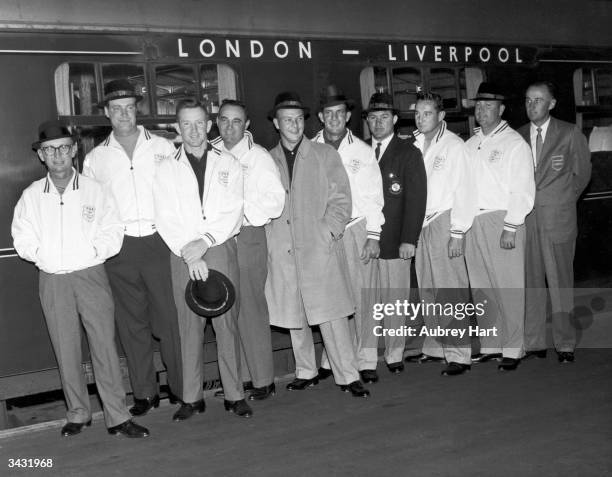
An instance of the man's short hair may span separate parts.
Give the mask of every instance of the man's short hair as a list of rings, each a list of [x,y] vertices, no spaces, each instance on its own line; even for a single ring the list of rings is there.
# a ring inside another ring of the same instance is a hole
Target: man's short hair
[[[445,111],[444,110],[443,98],[439,94],[431,92],[421,92],[423,91],[417,93],[416,100],[417,104],[420,101],[429,101],[433,103],[436,110],[439,112]]]
[[[246,105],[241,101],[234,99],[227,99],[227,98],[223,100],[222,101],[219,108],[219,115],[224,106],[235,106],[241,108],[244,112],[245,116],[245,120],[249,119],[248,116],[248,111]]]
[[[556,87],[552,82],[548,81],[539,80],[530,84],[528,88],[533,87],[546,87],[552,99],[556,99]]]
[[[176,110],[177,119],[180,113],[184,109],[194,109],[199,108],[203,110],[208,120],[209,114],[208,109],[206,105],[202,102],[201,102],[196,99],[192,98],[188,98],[182,100],[177,103]]]

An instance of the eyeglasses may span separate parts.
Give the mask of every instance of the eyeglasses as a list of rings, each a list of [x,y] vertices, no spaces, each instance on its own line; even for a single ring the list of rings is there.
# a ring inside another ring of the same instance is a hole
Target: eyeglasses
[[[54,156],[58,150],[61,155],[66,155],[70,152],[73,145],[63,144],[59,146],[56,146],[58,147],[48,145],[46,146],[41,147],[41,149],[45,155],[50,156]]]
[[[537,106],[544,103],[546,100],[543,98],[530,98],[526,97],[525,100],[526,105],[532,105],[532,104]]]

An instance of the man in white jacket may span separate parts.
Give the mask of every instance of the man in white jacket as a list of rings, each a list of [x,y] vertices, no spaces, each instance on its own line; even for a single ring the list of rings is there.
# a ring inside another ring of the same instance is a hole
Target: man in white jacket
[[[379,242],[381,229],[384,222],[382,211],[384,203],[381,173],[372,148],[354,135],[347,125],[351,117],[352,102],[333,85],[329,85],[325,90],[321,99],[318,118],[325,127],[314,136],[313,141],[328,144],[335,148],[340,155],[351,185],[352,209],[352,217],[346,228],[342,239],[344,244],[356,309],[354,317],[350,324],[361,380],[366,383],[378,382],[378,376],[376,370],[378,358],[377,341],[373,333],[376,322],[373,317],[372,306],[376,300],[374,284],[376,275],[371,259],[378,258],[380,251]],[[332,375],[330,364],[324,349],[318,378],[324,379]]]
[[[240,310],[238,318],[238,325],[241,342],[241,365],[243,382],[252,381],[253,388],[249,395],[249,400],[264,400],[275,392],[271,335],[268,310],[264,291],[267,274],[268,251],[264,226],[283,212],[286,192],[280,181],[280,172],[267,150],[256,144],[247,129],[250,123],[245,105],[237,100],[224,100],[219,109],[217,125],[221,135],[210,144],[233,155],[240,163],[244,176],[244,216],[240,232],[236,239],[240,281],[239,288]]]
[[[170,252],[157,232],[154,218],[153,181],[157,163],[166,157],[172,157],[176,150],[173,144],[165,139],[154,135],[136,123],[137,100],[143,99],[128,80],[114,80],[105,85],[104,110],[112,125],[112,133],[89,153],[84,160],[83,174],[99,181],[111,192],[117,203],[124,232],[124,242],[118,255],[105,264],[116,305],[115,318],[120,339],[126,355],[135,404],[130,410],[133,416],[143,415],[159,405],[158,385],[154,363],[154,334],[159,340],[162,359],[166,367],[168,383],[172,392],[178,394],[182,388],[180,340],[177,315],[170,282]]]
[[[206,280],[209,267],[226,275],[234,284],[238,284],[239,276],[235,236],[239,232],[243,217],[243,175],[239,162],[231,155],[211,146],[206,138],[212,124],[205,106],[193,100],[184,100],[177,105],[177,121],[183,144],[173,157],[160,161],[155,179],[154,195],[155,201],[155,219],[160,234],[173,253],[171,261],[173,291],[178,312],[183,360],[183,402],[173,419],[179,422],[205,410],[203,395],[203,336],[206,320],[193,313],[185,301],[185,288],[190,278]],[[252,411],[244,399],[240,369],[240,342],[237,323],[239,307],[237,302],[229,311],[211,320],[216,335],[219,371],[225,397],[225,409],[241,417],[251,417]]]
[[[40,270],[39,277],[40,298],[50,337],[57,360],[68,409],[67,420],[61,431],[62,436],[74,436],[91,424],[91,405],[82,368],[81,333],[80,328],[82,323],[87,335],[97,387],[102,401],[106,425],[110,434],[121,434],[131,437],[146,437],[149,433],[147,429],[132,422],[126,404],[118,355],[115,344],[114,305],[108,279],[103,266],[104,261],[119,251],[124,235],[114,201],[98,183],[77,173],[71,163],[78,150],[72,135],[64,125],[55,120],[40,125],[39,140],[33,144],[41,161],[47,166],[48,176],[31,184],[23,193],[15,209],[12,230],[15,249],[22,258],[35,263]]]
[[[473,178],[476,185],[474,192],[478,211],[466,244],[466,261],[475,304],[486,303],[486,312],[478,319],[480,328],[486,332],[488,336],[480,336],[481,353],[474,361],[481,362],[493,359],[503,358],[498,368],[503,371],[515,370],[524,354],[525,277],[524,273],[525,255],[525,217],[533,209],[535,194],[535,182],[531,150],[523,138],[502,119],[505,97],[496,85],[482,82],[475,99],[475,117],[480,126],[466,143],[472,167]]]
[[[472,177],[464,141],[447,128],[442,98],[436,93],[418,93],[414,120],[417,128],[414,133],[415,145],[422,151],[427,177],[427,201],[425,218],[416,253],[415,263],[421,299],[428,303],[449,304],[463,306],[469,302],[469,282],[464,256],[466,233],[471,226],[475,211]],[[426,334],[423,346],[423,354],[416,359],[420,362],[447,360],[448,366],[442,371],[442,375],[459,375],[470,369],[471,361],[470,337],[437,339]],[[436,315],[424,313],[425,325],[429,331],[441,326],[445,329],[456,328],[468,331],[469,318],[462,314]]]

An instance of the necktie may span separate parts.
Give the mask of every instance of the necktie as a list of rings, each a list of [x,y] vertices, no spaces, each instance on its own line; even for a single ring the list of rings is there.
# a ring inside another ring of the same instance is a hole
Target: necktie
[[[541,133],[542,129],[539,127],[537,128],[536,145],[536,165],[540,164],[539,163],[543,145],[543,141]]]
[[[380,154],[381,144],[382,146],[381,142],[377,142],[377,145],[375,149],[375,154],[377,161],[380,159]]]

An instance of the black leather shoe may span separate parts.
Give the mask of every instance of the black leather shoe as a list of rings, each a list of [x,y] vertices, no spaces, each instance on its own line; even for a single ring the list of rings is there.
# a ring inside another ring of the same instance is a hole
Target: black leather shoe
[[[170,391],[169,391],[167,395],[169,403],[172,404],[177,404],[177,403],[181,404],[183,403],[181,399],[176,395]]]
[[[445,358],[430,356],[431,355],[421,354],[420,355],[410,356],[406,357],[404,361],[410,363],[418,363],[439,362],[443,362]]]
[[[487,354],[479,353],[478,354],[472,355],[471,359],[472,363],[482,363],[493,360],[499,361],[503,358],[501,353],[491,353]]]
[[[157,394],[155,396],[142,399],[134,398],[134,406],[128,410],[134,416],[141,416],[146,414],[153,408],[159,408],[160,398]]]
[[[574,352],[557,352],[558,356],[558,359],[559,363],[573,363],[575,358],[574,356]]]
[[[498,369],[501,371],[511,371],[516,370],[520,361],[519,359],[504,357],[502,360],[501,364],[498,365]]]
[[[275,385],[276,384],[272,383],[266,386],[260,387],[254,387],[250,392],[248,399],[252,401],[255,400],[264,400],[273,395],[275,395]]]
[[[149,430],[146,428],[137,424],[131,420],[127,420],[121,424],[108,428],[108,433],[112,435],[118,435],[120,434],[130,438],[140,438],[149,436]]]
[[[355,381],[347,385],[341,385],[341,390],[344,392],[350,392],[353,397],[359,397],[366,398],[370,396],[370,391],[364,388],[361,381]]]
[[[540,349],[542,350],[537,350],[527,351],[524,358],[522,359],[526,359],[531,357],[535,357],[541,359],[547,358],[546,357],[547,353],[547,349]]]
[[[318,376],[311,379],[307,379],[297,378],[295,379],[286,386],[287,389],[291,391],[298,390],[303,390],[307,388],[318,384],[319,382]]]
[[[183,421],[189,419],[193,414],[205,412],[206,407],[204,398],[193,403],[183,403],[173,416],[173,421]]]
[[[379,379],[378,375],[376,371],[377,370],[371,370],[367,369],[369,370],[363,370],[359,372],[361,379],[364,383],[376,383]]]
[[[454,376],[463,374],[471,369],[471,365],[463,364],[462,363],[450,362],[446,367],[441,373],[441,375],[446,376]]]
[[[389,371],[393,374],[399,374],[403,372],[404,370],[404,364],[401,362],[397,362],[393,363],[387,363],[387,367]]]
[[[333,374],[332,370],[326,368],[320,367],[318,370],[318,376],[317,376],[319,380],[323,380],[328,378],[332,376]]]
[[[83,423],[68,422],[61,428],[61,435],[64,437],[68,437],[73,436],[78,434],[82,432],[83,427],[87,427],[91,426],[91,420]]]
[[[248,405],[244,399],[236,401],[232,401],[224,400],[224,404],[225,410],[234,414],[239,417],[243,417],[248,418],[252,416],[253,412],[249,405]]]

